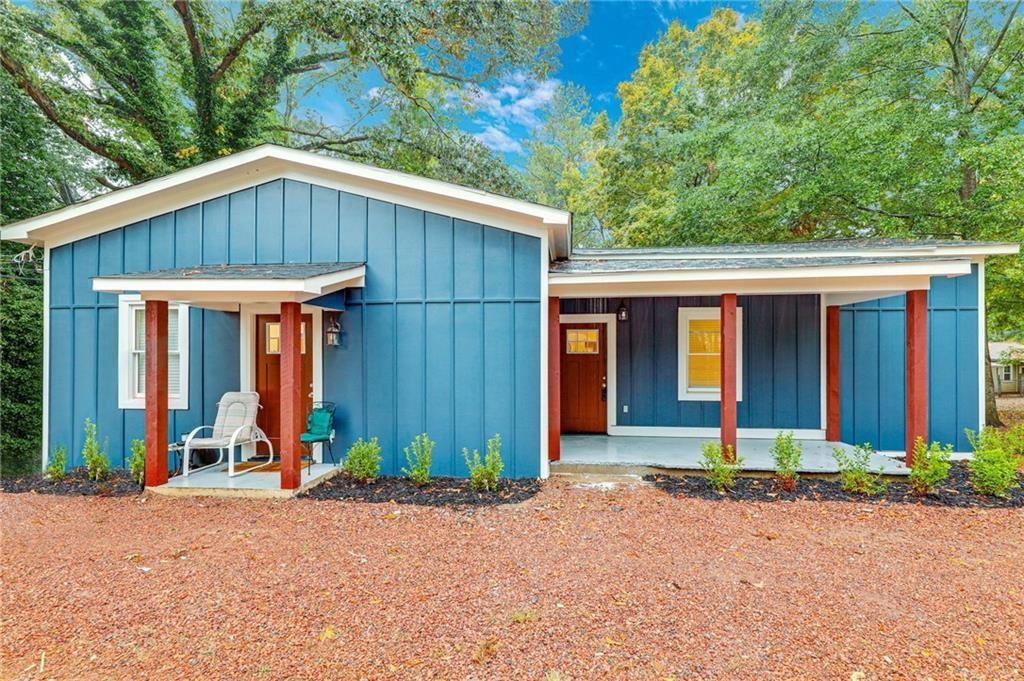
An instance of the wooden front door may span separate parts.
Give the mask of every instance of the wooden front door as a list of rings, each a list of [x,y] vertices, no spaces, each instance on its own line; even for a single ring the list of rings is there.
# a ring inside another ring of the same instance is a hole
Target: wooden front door
[[[259,426],[266,434],[273,444],[275,455],[280,455],[280,374],[281,340],[280,315],[256,315],[256,390],[260,396],[261,409],[257,421]],[[305,413],[308,414],[312,408],[313,379],[312,332],[312,314],[302,316],[302,372],[304,383],[309,388],[305,392]]]
[[[606,329],[604,324],[562,324],[560,333],[561,351],[561,427],[563,433],[607,433],[607,391],[606,358],[607,354]]]

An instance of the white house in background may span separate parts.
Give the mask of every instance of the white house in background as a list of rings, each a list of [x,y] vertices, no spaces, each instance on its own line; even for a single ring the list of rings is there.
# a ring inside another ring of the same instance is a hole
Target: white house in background
[[[990,342],[989,347],[994,379],[994,388],[997,395],[1017,393],[1024,394],[1024,367],[1020,363],[1024,358],[1024,343],[1010,341],[1006,342]],[[1018,358],[1019,362],[1007,361],[1007,358],[1014,358]]]

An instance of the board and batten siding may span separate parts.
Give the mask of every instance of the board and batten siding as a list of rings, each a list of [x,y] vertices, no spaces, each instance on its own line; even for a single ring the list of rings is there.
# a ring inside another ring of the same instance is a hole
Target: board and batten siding
[[[870,443],[876,450],[901,451],[905,448],[905,296],[901,295],[854,304],[841,309],[841,437],[846,443]],[[975,264],[971,274],[957,277],[932,277],[928,299],[929,409],[929,439],[954,446],[957,451],[970,451],[965,429],[977,430],[979,419],[979,271]]]
[[[192,265],[356,261],[367,262],[366,289],[349,289],[347,311],[340,317],[344,332],[341,347],[323,347],[323,399],[337,402],[335,454],[343,453],[357,437],[379,437],[383,448],[383,473],[398,474],[405,461],[402,449],[418,433],[426,431],[437,443],[432,472],[437,475],[465,475],[461,448],[483,449],[488,435],[502,434],[507,477],[534,477],[540,474],[540,239],[297,181],[276,180],[55,248],[50,252],[50,363],[49,446],[67,445],[70,463],[80,465],[86,416],[97,421],[100,440],[108,439],[112,463],[123,464],[132,439],[143,437],[144,411],[117,408],[117,295],[93,293],[91,277]],[[215,419],[216,402],[225,391],[239,389],[239,314],[192,308],[190,317],[189,410],[171,410],[169,438]]]
[[[820,429],[820,339],[821,327],[819,295],[778,295],[774,296],[739,296],[738,305],[743,311],[743,382],[742,399],[738,405],[738,426],[742,428]],[[563,314],[615,313],[622,302],[629,310],[629,321],[616,323],[616,364],[617,426],[718,427],[720,423],[720,405],[718,401],[679,401],[678,396],[678,309],[682,307],[718,307],[719,301],[717,296],[696,297],[653,297],[590,299],[562,299],[560,309]]]

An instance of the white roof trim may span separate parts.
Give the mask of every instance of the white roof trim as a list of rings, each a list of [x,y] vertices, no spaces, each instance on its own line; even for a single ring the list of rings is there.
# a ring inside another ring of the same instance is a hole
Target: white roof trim
[[[93,291],[112,293],[137,292],[146,300],[161,300],[211,302],[237,302],[253,300],[267,302],[293,301],[302,302],[346,288],[363,286],[365,282],[365,266],[304,278],[284,278],[280,279],[260,278],[147,278],[144,273],[139,276],[93,277]]]
[[[250,186],[301,173],[338,180],[344,190],[435,211],[439,204],[452,207],[445,212],[453,217],[476,221],[484,219],[501,228],[530,227],[536,232],[552,233],[560,254],[567,254],[571,217],[569,212],[454,184],[275,145],[267,144],[234,154],[99,196],[90,200],[5,226],[0,231],[0,239],[46,243],[50,247],[113,229]],[[425,200],[426,205],[420,206],[418,199]]]
[[[600,255],[578,254],[571,258],[578,261],[596,260],[673,260],[677,261],[713,259],[717,257],[753,259],[855,257],[926,257],[957,256],[962,257],[1015,254],[1021,250],[1018,244],[999,243],[966,245],[946,244],[939,246],[926,244],[896,248],[883,246],[873,247],[860,247],[851,249],[837,248],[814,250],[783,250],[767,252],[731,251],[727,248],[717,251],[686,253],[637,253],[626,250],[618,253],[601,253]]]

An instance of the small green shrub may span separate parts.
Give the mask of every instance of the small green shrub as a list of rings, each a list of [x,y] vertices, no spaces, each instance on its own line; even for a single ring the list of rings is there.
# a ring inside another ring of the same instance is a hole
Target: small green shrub
[[[402,468],[402,472],[416,484],[421,486],[427,484],[430,479],[430,471],[433,449],[436,443],[430,439],[425,432],[414,438],[408,447],[404,449],[409,468]]]
[[[132,454],[129,460],[129,469],[131,476],[139,485],[143,484],[145,472],[145,444],[144,440],[138,439],[133,439],[131,443],[131,450]]]
[[[67,449],[63,444],[53,449],[47,464],[46,474],[49,479],[55,481],[62,480],[66,474]]]
[[[967,436],[974,451],[970,464],[972,485],[978,493],[993,496],[1005,496],[1008,491],[1019,486],[1017,478],[1017,461],[1013,455],[1004,448],[1003,438],[995,430],[984,428],[979,435],[968,429]]]
[[[501,439],[500,434],[496,434],[487,441],[485,459],[482,461],[478,450],[474,449],[471,457],[468,448],[463,448],[463,455],[469,470],[470,487],[478,491],[496,491],[499,477],[503,469],[503,463],[501,455]]]
[[[700,467],[706,472],[709,484],[717,491],[724,491],[732,487],[743,459],[738,457],[734,463],[727,460],[726,453],[732,454],[731,445],[724,452],[720,441],[707,441],[701,444],[702,456],[699,462]]]
[[[360,438],[351,446],[347,453],[342,466],[343,471],[350,477],[362,483],[369,483],[375,481],[379,475],[382,457],[378,438],[374,437],[368,442]]]
[[[95,423],[86,417],[85,424],[85,432],[86,438],[82,452],[82,456],[87,472],[88,478],[97,482],[103,480],[109,474],[110,464],[107,455],[107,442],[105,441],[101,451],[97,438],[97,428]]]
[[[1004,450],[1005,450],[1017,460],[1019,470],[1024,469],[1024,421],[1003,432],[1001,437]]]
[[[938,442],[932,442],[930,446],[925,444],[924,439],[920,436],[915,440],[914,449],[914,455],[909,478],[909,483],[914,493],[920,495],[930,494],[942,482],[948,478],[951,465],[950,461],[953,450],[952,444],[942,448]]]
[[[802,464],[802,444],[795,441],[793,432],[779,431],[770,450],[774,459],[775,474],[783,488],[789,491],[793,490],[799,477],[797,472]]]
[[[855,445],[852,452],[848,452],[838,447],[833,447],[833,456],[838,465],[841,485],[845,491],[856,494],[877,494],[885,489],[886,484],[882,479],[881,475],[870,473],[870,459],[873,452],[871,445],[866,443],[862,445]]]

